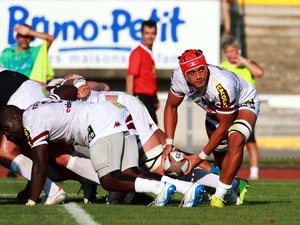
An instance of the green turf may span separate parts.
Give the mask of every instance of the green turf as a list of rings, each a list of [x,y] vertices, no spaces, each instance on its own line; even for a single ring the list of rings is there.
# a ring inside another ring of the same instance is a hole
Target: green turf
[[[98,199],[96,204],[86,205],[82,203],[82,194],[76,195],[79,188],[78,182],[66,182],[59,184],[67,191],[70,196],[69,202],[74,202],[88,213],[96,223],[103,225],[125,225],[129,224],[146,225],[170,225],[194,225],[198,224],[211,225],[229,225],[233,224],[246,225],[260,224],[289,225],[300,225],[300,181],[267,181],[259,180],[250,183],[250,188],[246,196],[244,206],[228,206],[223,209],[215,209],[206,204],[201,204],[195,208],[178,208],[182,195],[176,194],[167,207],[161,208],[150,207],[143,205],[106,205],[102,202],[107,192],[98,187]],[[63,224],[72,225],[77,223],[62,205],[52,206],[46,206],[40,205],[33,207],[28,207],[15,200],[16,193],[25,185],[25,180],[7,179],[2,179],[0,182],[0,224],[46,224],[61,225]]]

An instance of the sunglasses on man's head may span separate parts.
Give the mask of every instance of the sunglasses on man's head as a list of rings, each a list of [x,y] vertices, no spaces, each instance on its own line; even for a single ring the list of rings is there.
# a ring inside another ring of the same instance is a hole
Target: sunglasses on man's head
[[[31,40],[32,37],[28,35],[24,35],[18,34],[17,36],[21,38],[25,38],[24,39],[30,38]]]

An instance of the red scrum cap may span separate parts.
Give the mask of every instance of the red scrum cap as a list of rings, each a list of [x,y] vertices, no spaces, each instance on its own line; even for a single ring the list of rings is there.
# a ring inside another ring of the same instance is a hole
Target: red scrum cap
[[[191,49],[187,49],[182,55],[178,57],[179,61],[179,64],[184,75],[185,76],[187,71],[188,71],[197,67],[202,66],[202,65],[207,66],[207,63],[202,51],[201,50]]]

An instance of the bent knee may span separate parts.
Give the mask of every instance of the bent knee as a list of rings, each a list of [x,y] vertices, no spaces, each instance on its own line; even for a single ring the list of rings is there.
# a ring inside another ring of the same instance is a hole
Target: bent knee
[[[118,177],[121,175],[121,171],[119,170],[117,170],[100,177],[100,182],[102,187],[107,190],[111,190],[114,189],[115,183],[115,181],[119,179]]]
[[[131,167],[133,168],[129,168],[127,169],[122,171],[122,173],[128,175],[132,175],[132,176],[140,174],[140,172],[138,168],[139,167]]]
[[[240,149],[244,147],[245,145],[245,138],[243,134],[237,132],[233,132],[229,137],[229,149]]]

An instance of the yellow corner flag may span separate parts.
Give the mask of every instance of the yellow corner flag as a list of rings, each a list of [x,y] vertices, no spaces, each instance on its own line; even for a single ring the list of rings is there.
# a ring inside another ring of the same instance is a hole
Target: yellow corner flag
[[[43,41],[35,61],[33,68],[29,77],[30,77],[30,79],[42,82],[46,82],[45,83],[50,80],[54,77],[54,72],[50,64],[48,56],[47,42],[45,41]]]

